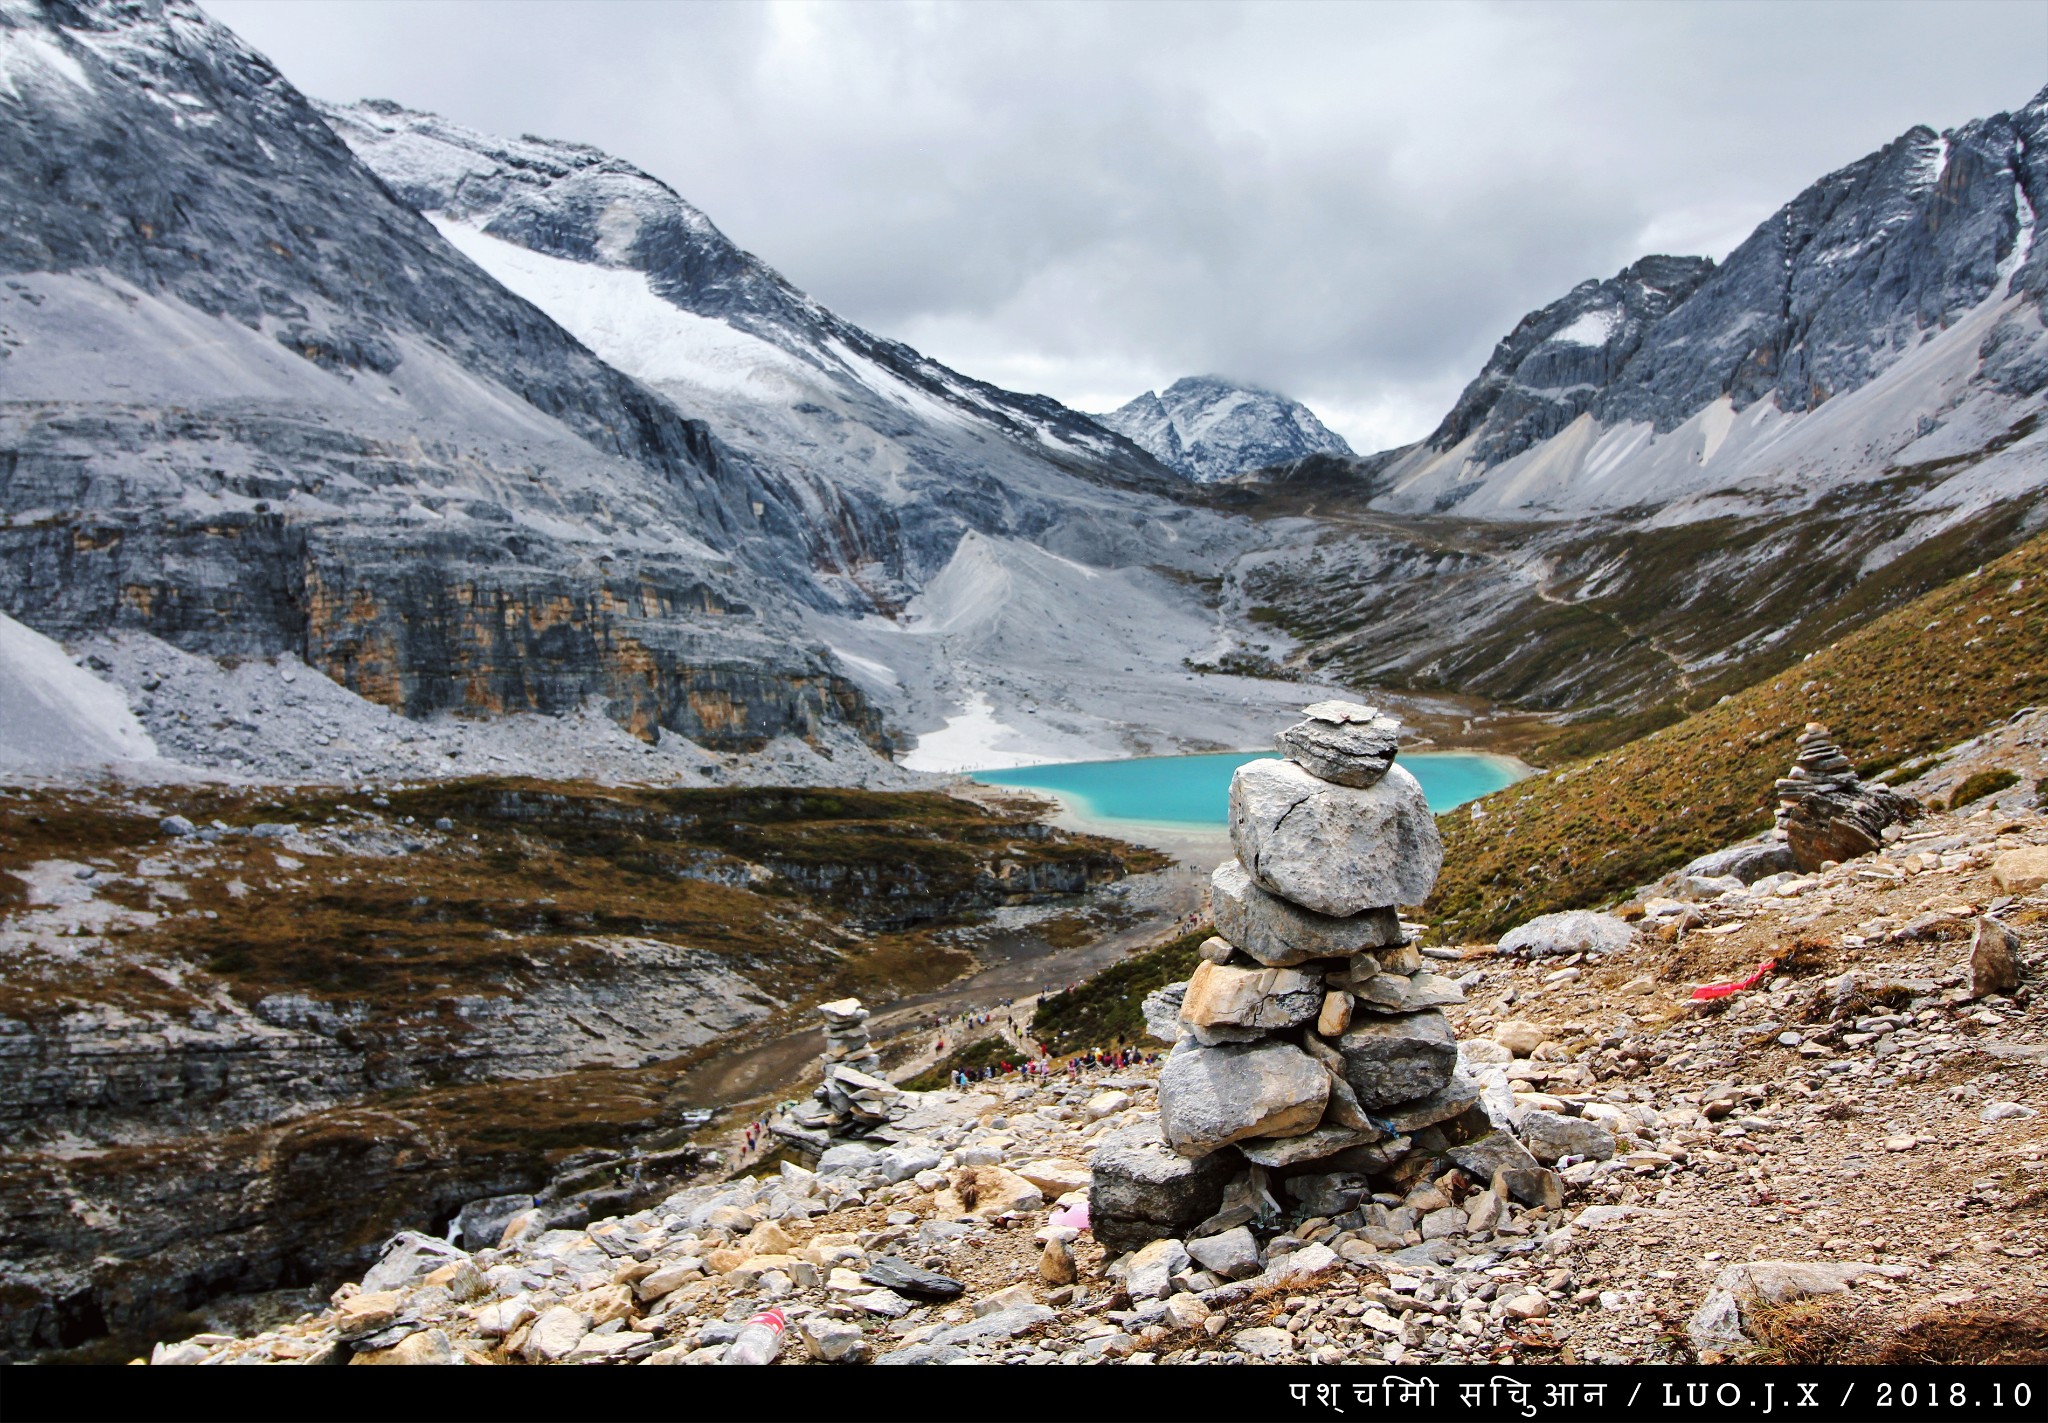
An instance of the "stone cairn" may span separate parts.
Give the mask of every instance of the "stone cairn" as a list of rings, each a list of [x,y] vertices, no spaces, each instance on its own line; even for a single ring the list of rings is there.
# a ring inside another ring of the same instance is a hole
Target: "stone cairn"
[[[812,1100],[793,1112],[794,1124],[802,1133],[778,1132],[784,1139],[821,1150],[831,1137],[859,1136],[890,1121],[902,1102],[901,1091],[881,1077],[881,1062],[870,1041],[866,1023],[870,1015],[858,999],[850,998],[821,1004],[818,1010],[824,1021],[826,1045],[823,1061],[823,1079]]]
[[[1879,784],[1862,782],[1825,725],[1808,722],[1798,739],[1796,760],[1788,774],[1774,783],[1779,802],[1776,819],[1797,866],[1802,872],[1818,871],[1826,861],[1842,862],[1880,850],[1885,828],[1917,818],[1921,810],[1915,801]]]
[[[1147,999],[1148,1029],[1175,1046],[1158,1079],[1159,1123],[1105,1144],[1095,1158],[1090,1225],[1109,1250],[1133,1249],[1155,1238],[1214,1236],[1280,1213],[1282,1199],[1329,1216],[1366,1206],[1376,1177],[1402,1190],[1451,1164],[1451,1151],[1483,1142],[1466,1168],[1488,1183],[1497,1169],[1534,1170],[1538,1163],[1480,1107],[1481,1085],[1459,1068],[1459,1047],[1441,1008],[1465,999],[1457,982],[1428,970],[1396,910],[1426,900],[1442,865],[1442,844],[1420,783],[1394,762],[1400,724],[1369,706],[1324,701],[1276,738],[1285,760],[1256,761],[1239,768],[1230,787],[1229,823],[1236,857],[1214,871],[1211,899],[1215,928],[1193,977]]]

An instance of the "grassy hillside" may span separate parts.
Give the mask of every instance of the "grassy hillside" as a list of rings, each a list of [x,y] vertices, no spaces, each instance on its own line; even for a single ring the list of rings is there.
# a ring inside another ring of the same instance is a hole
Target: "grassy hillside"
[[[1141,1001],[1154,990],[1190,977],[1197,961],[1199,945],[1214,932],[1205,927],[1128,958],[1067,991],[1042,1000],[1032,1019],[1032,1034],[1058,1054],[1141,1043],[1146,1038]]]
[[[1604,751],[1797,664],[1799,660],[2020,544],[2038,499],[2016,499],[1976,515],[1865,572],[1879,551],[1910,537],[1919,517],[1910,496],[1950,470],[1902,470],[1890,478],[1838,490],[1811,508],[1658,527],[1619,521],[1533,528],[1436,517],[1396,517],[1370,510],[1338,490],[1313,484],[1272,489],[1254,511],[1265,516],[1311,513],[1331,531],[1311,560],[1257,562],[1243,572],[1241,592],[1253,621],[1276,623],[1304,645],[1290,661],[1351,685],[1462,693],[1512,707],[1600,714],[1564,730],[1572,755]]]
[[[1866,776],[1964,739],[2023,706],[2048,702],[2048,535],[2041,536],[1845,636],[1771,679],[1609,752],[1569,763],[1439,818],[1446,842],[1446,865],[1429,908],[1436,938],[1457,941],[1492,937],[1537,914],[1609,901],[1690,858],[1755,833],[1771,824],[1773,780],[1791,764],[1794,736],[1808,719],[1826,722]]]

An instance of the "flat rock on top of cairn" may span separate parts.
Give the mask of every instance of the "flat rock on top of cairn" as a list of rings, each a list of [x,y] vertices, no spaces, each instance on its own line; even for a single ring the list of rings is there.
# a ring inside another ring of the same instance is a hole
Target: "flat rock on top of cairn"
[[[1238,768],[1230,789],[1230,831],[1239,861],[1258,885],[1298,905],[1328,916],[1349,917],[1370,909],[1421,903],[1427,898],[1441,867],[1444,849],[1421,785],[1402,767],[1392,766],[1377,784],[1364,789],[1335,785],[1290,761],[1255,761]]]
[[[1325,701],[1306,707],[1304,720],[1281,731],[1276,738],[1277,749],[1323,780],[1350,787],[1367,788],[1381,780],[1397,755],[1400,721],[1380,714],[1375,707],[1340,701]]]
[[[1303,709],[1303,715],[1309,719],[1336,725],[1370,723],[1383,716],[1378,709],[1369,705],[1335,699],[1331,699],[1311,704]]]

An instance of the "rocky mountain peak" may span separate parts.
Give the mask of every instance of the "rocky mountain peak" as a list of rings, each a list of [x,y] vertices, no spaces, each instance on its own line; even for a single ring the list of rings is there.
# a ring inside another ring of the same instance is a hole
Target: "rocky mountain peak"
[[[782,611],[790,584],[759,581],[800,559],[786,485],[735,461],[687,411],[607,364],[537,308],[481,273],[356,158],[318,111],[272,65],[191,3],[73,3],[0,7],[0,308],[10,401],[0,415],[0,513],[59,511],[33,520],[0,519],[0,610],[47,635],[72,639],[116,631],[146,633],[201,656],[296,657],[368,699],[407,714],[572,711],[591,699],[645,740],[665,730],[716,738],[731,726],[750,744],[872,714]]]
[[[1498,462],[1560,431],[1580,415],[1636,354],[1650,326],[1692,295],[1716,270],[1714,261],[1703,257],[1650,255],[1609,278],[1584,281],[1564,297],[1521,318],[1426,443],[1432,448],[1449,450],[1477,432],[1480,436],[1469,457],[1487,464]]]
[[[1420,445],[1388,453],[1373,467],[1384,507],[1520,517],[1651,507],[1754,490],[1756,497],[1818,497],[1849,482],[1983,460],[1963,507],[2038,485],[2037,455],[2019,443],[2048,379],[2048,330],[2040,319],[2048,256],[2033,240],[2038,209],[2048,194],[2048,90],[2021,108],[1939,132],[1922,125],[1813,183],[1767,219],[1719,265],[1701,257],[1646,257],[1609,279],[1586,282],[1518,322],[1435,431]]]
[[[857,386],[864,404],[879,392],[889,411],[879,420],[885,439],[937,416],[943,422],[974,421],[984,437],[1023,441],[1035,461],[1052,451],[1095,472],[1164,487],[1162,472],[1134,448],[1048,397],[1007,391],[953,371],[910,347],[874,334],[835,314],[725,236],[707,216],[668,185],[625,160],[588,145],[526,135],[516,139],[490,135],[387,100],[367,100],[321,109],[342,139],[402,199],[460,241],[458,227],[548,257],[588,266],[642,272],[652,297],[678,311],[715,321],[767,343],[834,384]],[[674,336],[607,342],[559,303],[537,302],[619,368],[675,395],[663,372],[679,344]],[[522,285],[473,243],[464,250],[517,291]],[[583,311],[617,331],[618,315],[593,313],[586,298]],[[715,394],[698,386],[686,398],[716,404]],[[758,368],[773,354],[757,352],[737,364]],[[786,399],[781,404],[816,404],[816,398]],[[906,424],[906,410],[925,418]]]
[[[1314,454],[1350,455],[1348,443],[1326,428],[1309,408],[1277,393],[1211,375],[1181,378],[1159,393],[1148,391],[1115,411],[1095,417],[1098,423],[1126,437],[1167,466],[1195,482],[1212,482]]]

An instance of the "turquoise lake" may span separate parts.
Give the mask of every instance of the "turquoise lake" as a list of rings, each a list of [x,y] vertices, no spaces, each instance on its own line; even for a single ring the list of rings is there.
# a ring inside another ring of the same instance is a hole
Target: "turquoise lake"
[[[1042,765],[971,773],[971,779],[984,783],[1040,790],[1056,795],[1087,819],[1220,831],[1227,827],[1228,786],[1236,768],[1253,760],[1276,759],[1267,754],[1225,753]],[[1441,812],[1504,787],[1519,778],[1512,762],[1498,757],[1465,753],[1403,753],[1397,761],[1418,779],[1433,810]]]

